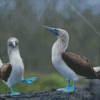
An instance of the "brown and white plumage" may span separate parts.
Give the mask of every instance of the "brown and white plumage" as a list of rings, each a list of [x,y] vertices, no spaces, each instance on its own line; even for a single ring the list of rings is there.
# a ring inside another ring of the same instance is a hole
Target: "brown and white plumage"
[[[1,66],[0,71],[0,79],[1,79],[6,82],[7,82],[7,81],[10,76],[12,69],[10,62],[9,63],[5,63]]]
[[[13,85],[22,81],[23,79],[24,69],[24,65],[22,59],[20,55],[19,48],[19,42],[17,38],[13,37],[9,39],[8,38],[7,45],[8,50],[9,62],[8,63],[2,64],[2,66],[0,68],[0,77],[4,83],[8,85],[9,88],[13,86]]]
[[[12,94],[11,92],[11,95],[20,95],[20,93],[18,92],[14,92],[12,88],[12,86],[20,82],[24,82],[24,84],[28,84],[31,83],[36,80],[36,77],[34,77],[26,79],[23,78],[24,70],[24,65],[23,61],[25,61],[21,58],[19,50],[19,42],[17,38],[13,37],[9,39],[8,38],[7,45],[8,49],[9,63],[5,64],[4,65],[0,59],[0,80],[1,78],[3,82],[8,85],[8,86],[11,90]]]
[[[54,66],[58,71],[59,72],[64,76],[66,77],[68,81],[67,86],[66,88],[62,89],[59,90],[68,91],[72,91],[74,90],[75,82],[76,81],[80,79],[86,78],[91,79],[100,79],[100,73],[99,75],[100,67],[93,68],[92,64],[90,64],[89,60],[84,57],[68,52],[64,51],[67,49],[69,40],[69,36],[67,32],[68,31],[66,31],[62,29],[57,28],[53,28],[45,26],[42,26],[46,29],[53,33],[57,36],[57,41],[53,44],[52,51],[52,62]],[[71,78],[74,81],[73,86],[71,89],[69,86],[69,85]]]
[[[90,61],[84,57],[70,53],[71,52],[63,52],[62,55],[62,57],[65,62],[68,66],[70,66],[71,69],[76,73],[81,76],[84,76],[89,79],[99,79],[100,78],[99,74],[95,71],[92,65],[91,63],[90,65]]]

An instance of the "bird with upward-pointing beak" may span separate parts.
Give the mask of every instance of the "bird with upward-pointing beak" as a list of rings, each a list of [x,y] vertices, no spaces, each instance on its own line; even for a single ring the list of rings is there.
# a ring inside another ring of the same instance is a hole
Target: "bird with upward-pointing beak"
[[[53,44],[52,51],[52,62],[54,66],[58,71],[59,72],[65,77],[66,77],[68,82],[67,81],[67,86],[68,87],[64,88],[57,89],[57,91],[61,91],[68,92],[74,91],[75,83],[77,80],[85,78],[90,79],[100,79],[100,67],[94,67],[90,64],[89,60],[84,57],[78,55],[65,51],[67,49],[69,40],[69,36],[67,32],[68,31],[66,31],[62,29],[57,28],[53,28],[45,26],[41,26],[43,27],[47,30],[48,30],[53,33],[57,36],[57,41]],[[73,80],[73,84],[71,88],[70,86],[70,80]]]
[[[11,90],[12,93],[9,95],[20,95],[20,93],[18,92],[14,92],[12,88],[13,85],[20,82],[24,82],[24,84],[32,83],[32,82],[36,80],[36,77],[25,79],[23,78],[24,70],[24,65],[22,59],[20,55],[19,48],[19,42],[17,38],[13,37],[9,39],[8,38],[7,45],[8,49],[9,63],[5,64],[4,65],[0,59],[0,77],[4,83],[8,85],[8,86]]]

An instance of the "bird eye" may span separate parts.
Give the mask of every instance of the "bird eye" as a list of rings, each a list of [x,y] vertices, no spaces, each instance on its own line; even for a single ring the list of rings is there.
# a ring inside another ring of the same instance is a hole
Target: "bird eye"
[[[16,45],[18,45],[18,43],[19,42],[15,41]]]
[[[58,32],[59,32],[59,30],[55,30]]]
[[[56,36],[60,35],[58,34],[59,30],[55,29],[54,28],[55,34]]]
[[[10,42],[9,45],[10,47],[12,44],[12,42]]]

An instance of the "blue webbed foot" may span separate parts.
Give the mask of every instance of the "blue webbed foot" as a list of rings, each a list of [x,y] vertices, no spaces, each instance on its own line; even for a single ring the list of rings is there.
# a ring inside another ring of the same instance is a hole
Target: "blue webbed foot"
[[[18,92],[14,92],[11,86],[10,88],[12,93],[9,95],[20,95],[20,93]]]
[[[25,83],[24,84],[34,83],[32,82],[35,81],[36,81],[36,77],[31,77],[33,78],[28,78],[21,81]]]
[[[64,91],[66,89],[64,88],[59,88],[61,89],[57,89],[57,91]]]
[[[1,97],[12,96],[19,96],[21,94],[18,92],[13,92],[9,94],[2,94],[0,95]]]
[[[69,92],[75,91],[74,90],[74,88],[70,87],[65,87],[67,88],[61,88],[56,90],[58,91]]]
[[[67,85],[67,86],[68,87],[64,88],[57,89],[57,91],[70,92],[74,91],[75,83],[75,81],[73,81],[73,83],[72,87],[69,86],[70,82],[70,80],[68,80]]]
[[[20,95],[20,93],[18,92],[12,92],[11,95]]]
[[[62,91],[65,92],[70,92],[74,91],[74,88],[70,87],[66,88]]]

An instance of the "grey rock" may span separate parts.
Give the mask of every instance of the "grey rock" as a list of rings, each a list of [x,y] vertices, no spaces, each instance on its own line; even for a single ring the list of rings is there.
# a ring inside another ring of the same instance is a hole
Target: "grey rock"
[[[35,92],[29,92],[21,93],[21,95],[17,96],[6,96],[0,97],[0,100],[95,100],[95,96],[86,90],[81,89],[77,88],[76,88],[74,92],[68,93],[63,92],[59,91],[61,92],[56,91],[56,89],[52,89],[47,91]]]

